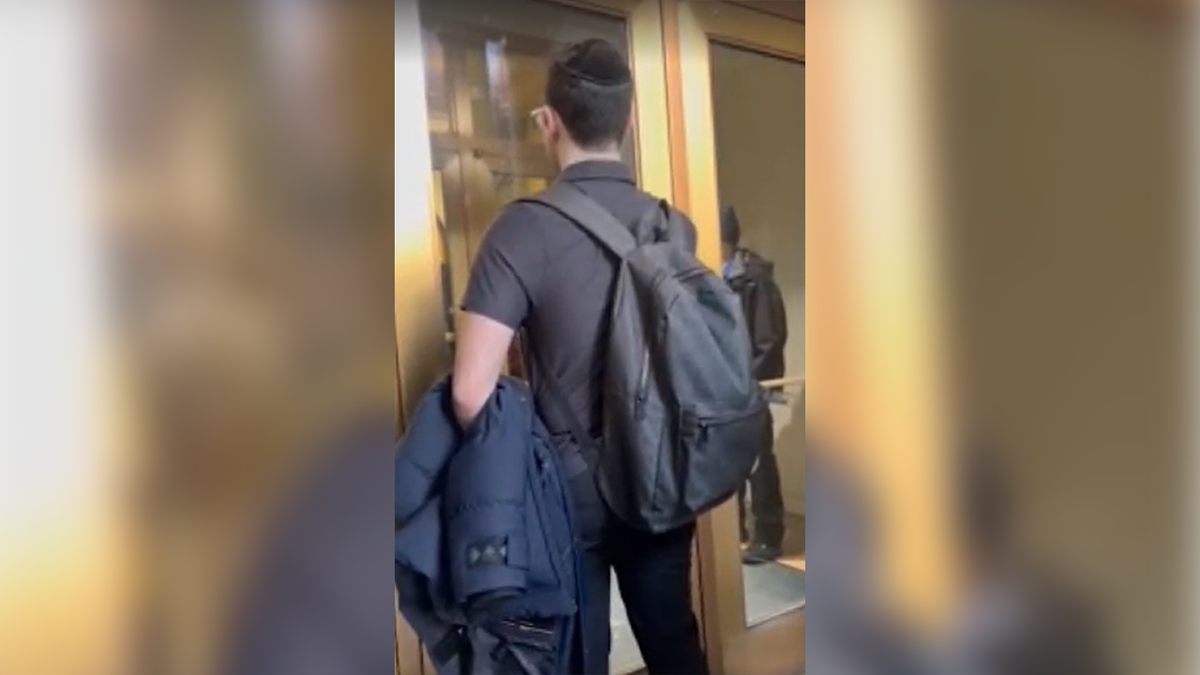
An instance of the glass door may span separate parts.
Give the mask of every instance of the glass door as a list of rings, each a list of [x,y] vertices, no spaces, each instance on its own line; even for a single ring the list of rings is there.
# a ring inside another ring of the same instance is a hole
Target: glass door
[[[676,160],[686,168],[682,179],[687,208],[703,232],[703,254],[744,296],[758,356],[759,375],[771,392],[775,432],[742,496],[705,519],[700,533],[701,575],[709,653],[715,670],[731,673],[801,672],[804,662],[805,554],[804,546],[805,220],[805,87],[803,2],[742,3],[687,1],[666,4],[668,30],[679,37],[671,90],[682,141],[675,149]],[[770,13],[758,5],[772,5]]]
[[[396,248],[397,346],[402,399],[410,403],[451,366],[457,309],[467,283],[471,264],[492,221],[507,202],[545,189],[557,172],[539,141],[528,114],[543,103],[548,57],[559,47],[587,37],[603,37],[627,53],[635,76],[635,124],[623,150],[643,189],[667,198],[672,195],[671,163],[666,139],[668,118],[661,7],[657,0],[594,0],[587,2],[532,0],[420,0],[416,15],[402,19],[397,4]],[[612,670],[615,674],[636,671],[643,666],[620,603],[614,597]],[[398,670],[405,675],[434,672],[403,620],[398,618]],[[400,186],[403,163],[407,179],[421,184],[420,197],[408,186]],[[400,190],[405,189],[421,204],[405,204]],[[517,371],[519,361],[514,358],[509,371]],[[401,82],[402,60],[407,78]],[[401,106],[409,112],[402,121]],[[420,100],[421,110],[410,102]]]

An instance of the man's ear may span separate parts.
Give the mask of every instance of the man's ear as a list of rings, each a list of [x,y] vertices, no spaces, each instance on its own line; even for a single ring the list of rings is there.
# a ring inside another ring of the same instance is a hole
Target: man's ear
[[[548,119],[552,135],[557,137],[566,133],[565,126],[560,115],[552,107],[548,107]]]

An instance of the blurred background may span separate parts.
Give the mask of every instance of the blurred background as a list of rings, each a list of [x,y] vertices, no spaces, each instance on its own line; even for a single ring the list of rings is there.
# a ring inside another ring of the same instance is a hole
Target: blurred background
[[[376,672],[394,665],[388,522],[396,415],[392,275],[391,4],[316,1],[191,3],[129,0],[5,4],[0,9],[4,144],[5,331],[3,439],[4,522],[0,559],[0,673],[271,673]]]
[[[490,209],[551,179],[512,111],[537,104],[538,51],[583,32],[623,37],[639,80],[637,134],[627,149],[644,186],[689,210],[715,251],[718,202],[737,200],[752,245],[773,257],[790,312],[789,381],[777,420],[789,534],[775,574],[801,593],[759,616],[753,590],[767,575],[742,567],[732,509],[713,517],[698,545],[698,587],[708,646],[726,672],[794,675],[792,649],[810,673],[1190,673],[1193,490],[1192,253],[1188,4],[1182,0],[1007,0],[798,3],[649,0],[586,3],[501,0],[489,4],[303,0],[186,3],[161,0],[0,2],[0,673],[43,675],[428,672],[396,618],[387,559],[393,449],[406,397],[444,369],[460,277]],[[471,109],[490,144],[463,133],[458,105]],[[479,177],[495,181],[492,200],[468,197]]]
[[[809,432],[832,447],[822,480],[837,488],[813,494],[814,451],[809,453],[809,671],[867,662],[866,670],[901,659],[937,664],[947,672],[1188,672],[1188,534],[1189,321],[1188,123],[1186,3],[984,2],[898,3],[886,10],[860,2],[807,7],[814,67],[808,83],[808,299]],[[828,522],[817,513],[845,512],[847,501],[862,503],[861,539],[835,556],[821,541],[845,538],[845,519]],[[863,598],[849,580],[883,578],[878,591]],[[844,581],[824,583],[839,563],[855,563]],[[878,652],[860,659],[836,635],[853,635],[848,644]]]

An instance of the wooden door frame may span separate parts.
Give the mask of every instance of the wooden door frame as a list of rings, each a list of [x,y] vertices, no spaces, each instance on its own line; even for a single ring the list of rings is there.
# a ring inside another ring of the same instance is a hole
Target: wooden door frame
[[[803,63],[805,59],[805,23],[775,16],[734,3],[693,0],[664,0],[663,7],[668,46],[667,63],[672,135],[671,152],[674,167],[676,204],[690,214],[699,231],[699,253],[702,260],[715,269],[720,267],[719,212],[709,44],[713,41]],[[801,671],[804,666],[804,610],[797,611],[751,629],[746,624],[744,584],[738,533],[739,529],[736,504],[731,501],[700,521],[697,538],[703,626],[710,664],[714,673],[737,673],[741,675]]]
[[[394,134],[395,194],[394,199],[395,311],[398,428],[402,428],[408,410],[437,375],[436,360],[427,357],[445,346],[436,235],[428,113],[425,97],[425,69],[416,3],[395,3],[394,103],[395,115]],[[421,647],[416,635],[396,609],[395,621],[396,647],[396,671],[405,675],[420,675],[424,672]]]

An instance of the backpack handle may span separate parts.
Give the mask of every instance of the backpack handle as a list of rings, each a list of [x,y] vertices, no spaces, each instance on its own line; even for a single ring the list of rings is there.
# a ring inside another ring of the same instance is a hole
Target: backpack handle
[[[637,242],[630,231],[609,212],[576,186],[567,181],[560,181],[538,196],[520,200],[528,202],[542,204],[556,210],[583,229],[622,260],[637,248]]]

